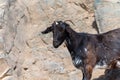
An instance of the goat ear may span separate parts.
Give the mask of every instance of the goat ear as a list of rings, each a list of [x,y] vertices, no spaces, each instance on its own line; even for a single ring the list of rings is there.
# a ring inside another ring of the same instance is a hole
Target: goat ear
[[[46,34],[52,31],[54,29],[52,27],[48,27],[48,28],[40,33],[45,34]]]

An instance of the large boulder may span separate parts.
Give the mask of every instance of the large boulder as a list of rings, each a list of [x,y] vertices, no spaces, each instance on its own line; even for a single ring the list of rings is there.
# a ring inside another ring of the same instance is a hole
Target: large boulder
[[[115,29],[120,28],[120,23],[119,25],[120,21],[120,14],[119,16],[120,12],[120,0],[95,0],[94,4],[95,6],[95,17],[98,27],[99,32],[102,33]]]

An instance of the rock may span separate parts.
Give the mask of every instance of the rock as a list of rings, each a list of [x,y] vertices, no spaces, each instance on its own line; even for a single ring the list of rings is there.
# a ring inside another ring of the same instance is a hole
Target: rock
[[[47,70],[51,73],[62,73],[60,74],[65,73],[66,73],[66,72],[63,65],[59,63],[51,61],[46,61],[45,64],[46,68],[45,66],[46,70]]]
[[[96,0],[95,3],[95,16],[98,27],[100,33],[102,33],[118,28],[120,28],[119,22],[120,24],[120,18],[119,13],[120,15],[120,9],[119,11],[120,7],[120,2],[119,4],[120,1],[118,0]]]
[[[4,49],[4,44],[3,35],[3,31],[4,33],[3,29],[0,29],[0,58],[5,58],[6,57],[6,53]]]
[[[12,76],[6,76],[6,77],[1,80],[18,80],[16,77]]]
[[[0,3],[0,30],[2,27],[4,22],[4,18],[6,7],[8,4],[8,0],[1,0]]]
[[[79,70],[75,70],[69,73],[70,80],[81,80],[82,78],[78,76],[81,76],[81,74],[78,74],[81,72]]]
[[[0,78],[3,78],[10,69],[10,67],[7,63],[5,59],[1,58],[0,59]]]

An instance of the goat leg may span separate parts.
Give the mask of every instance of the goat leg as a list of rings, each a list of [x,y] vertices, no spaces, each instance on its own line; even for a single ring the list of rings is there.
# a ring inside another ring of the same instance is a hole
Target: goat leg
[[[91,78],[93,69],[91,65],[85,65],[82,70],[83,75],[83,79],[81,80],[90,80]]]

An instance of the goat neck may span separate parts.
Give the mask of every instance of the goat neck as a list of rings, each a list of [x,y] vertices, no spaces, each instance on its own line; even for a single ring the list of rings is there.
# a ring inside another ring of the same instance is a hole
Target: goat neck
[[[70,41],[74,42],[79,35],[78,34],[78,33],[71,28],[69,27],[71,26],[66,26],[66,29],[67,39],[70,39]]]
[[[79,34],[73,30],[73,29],[68,26],[66,27],[66,31],[67,37],[66,35],[66,40],[65,41],[67,42],[65,42],[68,49],[71,54],[73,53],[75,48],[77,48],[77,47],[79,43],[78,42]]]

